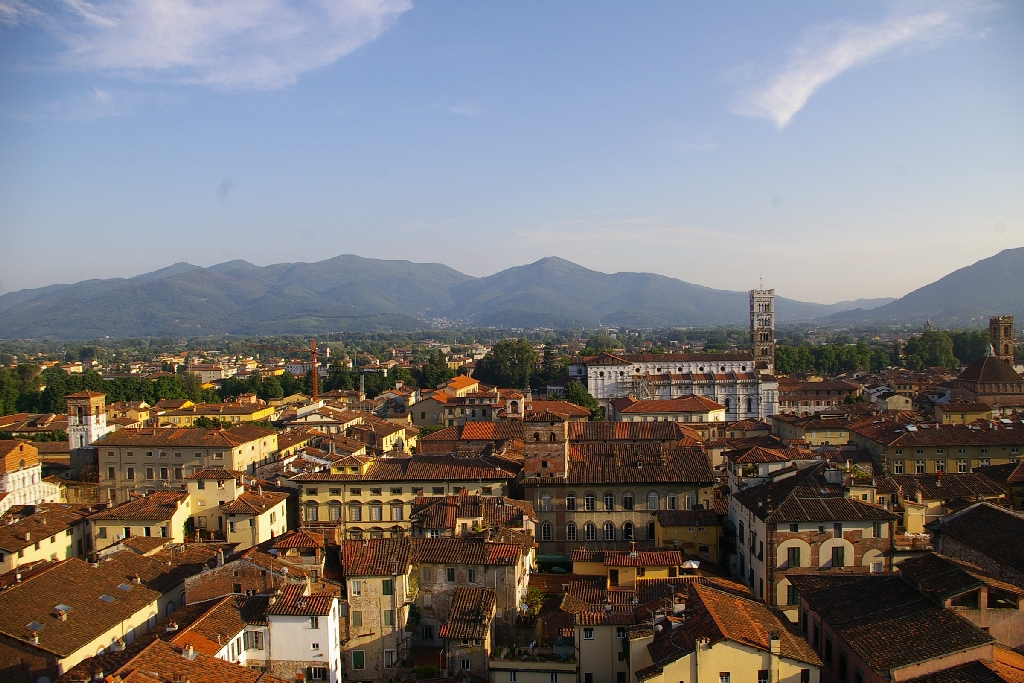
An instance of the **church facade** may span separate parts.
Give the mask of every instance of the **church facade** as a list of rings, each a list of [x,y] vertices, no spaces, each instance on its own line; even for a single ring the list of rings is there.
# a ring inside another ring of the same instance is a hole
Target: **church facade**
[[[703,396],[725,407],[727,422],[751,418],[765,418],[778,412],[778,380],[773,376],[775,343],[774,334],[774,290],[750,290],[750,329],[751,351],[725,353],[644,354],[602,354],[574,359],[569,365],[569,378],[580,381],[597,401],[605,407],[606,414],[611,414],[610,401],[631,396],[639,400],[673,399],[693,395]]]

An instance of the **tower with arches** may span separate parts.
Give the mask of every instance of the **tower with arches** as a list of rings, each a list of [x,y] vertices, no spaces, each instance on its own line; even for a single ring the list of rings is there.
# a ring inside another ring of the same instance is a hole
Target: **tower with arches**
[[[774,374],[775,339],[774,312],[774,289],[757,289],[749,291],[750,325],[750,348],[754,358],[754,362],[759,371]]]
[[[989,338],[995,356],[1006,362],[1012,367],[1014,363],[1014,321],[1013,316],[991,316],[989,320]]]
[[[547,411],[532,414],[524,422],[524,476],[528,478],[563,478],[567,475],[569,450],[568,435],[568,417]]]

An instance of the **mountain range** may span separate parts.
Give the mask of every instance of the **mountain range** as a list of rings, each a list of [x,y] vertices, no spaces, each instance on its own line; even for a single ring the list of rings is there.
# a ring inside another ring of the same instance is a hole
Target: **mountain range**
[[[601,273],[553,256],[477,279],[441,264],[364,258],[345,254],[325,261],[257,266],[239,259],[205,268],[181,263],[135,277],[87,281],[14,292],[0,296],[0,338],[92,339],[101,337],[305,334],[333,331],[409,331],[428,327],[436,318],[473,326],[542,327],[745,325],[748,318],[747,293],[715,289],[652,273]],[[840,323],[933,321],[938,324],[966,324],[993,313],[1024,315],[1024,290],[1016,279],[1024,266],[1024,248],[1006,251],[955,272],[900,299],[863,299],[827,305],[776,297],[776,317],[780,323],[807,320]]]

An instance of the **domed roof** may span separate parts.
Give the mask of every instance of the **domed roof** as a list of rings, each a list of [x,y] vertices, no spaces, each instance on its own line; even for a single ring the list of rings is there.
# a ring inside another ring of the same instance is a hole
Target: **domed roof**
[[[1004,383],[1024,381],[1021,377],[1008,363],[993,355],[986,355],[970,363],[958,377],[959,380],[987,383],[994,383],[999,382]]]

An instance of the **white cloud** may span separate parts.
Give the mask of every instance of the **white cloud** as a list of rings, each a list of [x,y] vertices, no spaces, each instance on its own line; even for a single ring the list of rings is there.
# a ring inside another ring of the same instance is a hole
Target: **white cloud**
[[[412,7],[410,0],[155,0],[113,0],[92,3],[85,0],[64,0],[59,6],[52,3],[31,5],[23,0],[0,0],[0,21],[11,25],[37,23],[51,30],[68,48],[55,60],[62,68],[96,70],[141,78],[207,85],[225,89],[274,89],[293,83],[300,74],[331,64],[380,36],[400,15]]]
[[[768,77],[766,83],[745,93],[734,109],[737,114],[770,119],[780,129],[785,128],[819,88],[849,69],[898,53],[903,54],[935,46],[948,38],[965,35],[965,16],[980,8],[971,4],[913,14],[898,14],[876,24],[857,24],[842,22],[813,27],[806,32],[798,46],[791,50],[784,66]]]
[[[450,110],[451,113],[463,116],[472,117],[479,117],[482,113],[482,109],[478,104],[471,102],[466,102],[453,106]]]

